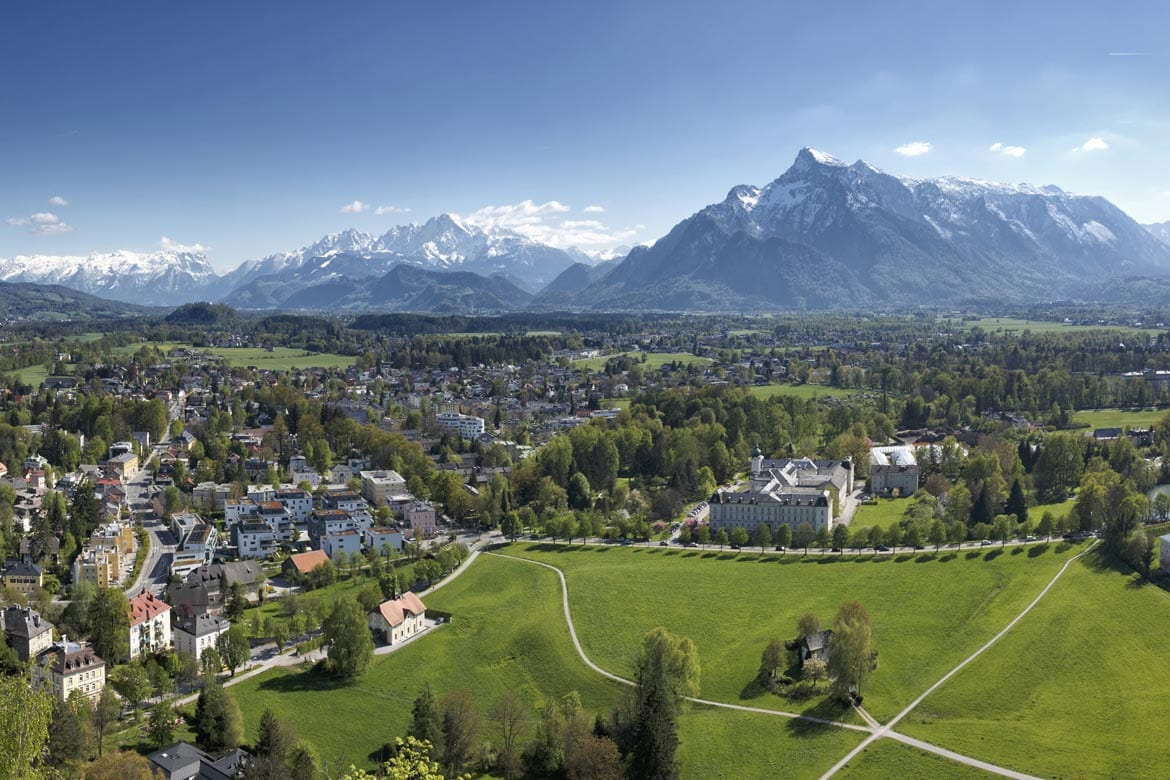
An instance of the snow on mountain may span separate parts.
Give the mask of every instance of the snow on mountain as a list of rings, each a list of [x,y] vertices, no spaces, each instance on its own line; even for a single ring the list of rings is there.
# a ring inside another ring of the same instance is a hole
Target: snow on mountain
[[[146,253],[119,251],[79,256],[18,256],[0,259],[0,281],[59,284],[73,289],[111,299],[145,305],[169,305],[192,300],[216,282],[218,276],[202,253],[169,249]]]
[[[1170,221],[1143,225],[1150,233],[1163,242],[1170,245]]]
[[[990,296],[1002,300],[1038,300],[1059,297],[1091,297],[1110,276],[1170,273],[1170,251],[1105,198],[1070,194],[1055,186],[1011,185],[966,178],[912,179],[890,175],[865,162],[846,163],[825,152],[802,148],[791,167],[767,186],[742,185],[732,188],[723,200],[698,211],[649,248],[635,248],[620,265],[581,294],[598,306],[624,306],[643,299],[650,289],[664,305],[713,308],[773,308],[955,301]]]

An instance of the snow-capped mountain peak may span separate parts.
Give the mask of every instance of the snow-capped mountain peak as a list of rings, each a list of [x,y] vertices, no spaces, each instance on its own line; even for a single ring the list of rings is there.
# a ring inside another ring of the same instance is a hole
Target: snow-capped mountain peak
[[[127,302],[149,305],[166,305],[189,300],[215,282],[218,276],[202,253],[172,249],[140,253],[121,250],[84,256],[22,256],[0,259],[0,281],[63,285],[80,291]]]

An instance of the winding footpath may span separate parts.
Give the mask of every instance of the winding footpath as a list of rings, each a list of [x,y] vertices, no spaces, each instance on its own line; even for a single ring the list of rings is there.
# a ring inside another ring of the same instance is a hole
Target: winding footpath
[[[821,776],[821,780],[829,780],[877,739],[888,738],[946,758],[955,762],[993,774],[1018,780],[1040,780],[1034,776],[967,756],[894,731],[893,727],[915,709],[932,693],[998,642],[1028,614],[1043,599],[1072,564],[1094,548],[1095,542],[1064,563],[1048,583],[1028,605],[998,633],[922,693],[883,726],[861,707],[855,707],[856,713],[868,725],[864,726],[772,709],[746,706],[688,697],[688,701],[711,707],[754,713],[821,724],[866,733],[866,738]],[[603,669],[589,658],[582,647],[571,615],[567,582],[562,570],[550,564],[504,553],[487,551],[485,554],[540,566],[554,571],[560,580],[563,612],[573,645],[579,657],[594,672],[623,685],[635,686],[633,681]],[[479,551],[464,563],[469,564]]]

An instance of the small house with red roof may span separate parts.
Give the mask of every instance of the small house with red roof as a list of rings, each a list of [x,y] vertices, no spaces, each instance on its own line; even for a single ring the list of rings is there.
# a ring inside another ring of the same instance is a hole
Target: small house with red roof
[[[401,642],[421,632],[425,627],[425,606],[414,592],[407,592],[397,599],[384,601],[375,609],[368,613],[369,624],[376,640],[389,645]]]
[[[322,550],[318,549],[292,555],[287,558],[282,565],[282,573],[286,578],[294,580],[300,579],[319,566],[330,562],[328,555]]]

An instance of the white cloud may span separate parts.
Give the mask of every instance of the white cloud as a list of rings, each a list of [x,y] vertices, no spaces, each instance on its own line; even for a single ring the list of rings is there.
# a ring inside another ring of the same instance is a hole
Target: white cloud
[[[344,205],[340,208],[339,213],[346,214],[357,214],[369,210],[370,205],[357,200],[351,202]]]
[[[48,202],[51,206],[60,207],[64,207],[70,205],[70,202],[63,197],[58,195],[50,198]]]
[[[188,245],[179,243],[174,241],[168,237],[162,236],[159,241],[159,247],[164,250],[198,254],[203,254],[211,251],[211,247],[198,243]]]
[[[1021,146],[1007,145],[1000,142],[996,142],[989,147],[989,151],[1007,156],[1018,158],[1024,156],[1026,152],[1026,148]]]
[[[921,141],[915,141],[896,147],[894,151],[900,155],[904,156],[913,157],[924,155],[928,153],[932,150],[932,143]]]
[[[1091,137],[1078,147],[1074,147],[1072,151],[1087,152],[1107,150],[1109,147],[1108,143],[1101,137]]]
[[[47,212],[33,214],[28,217],[12,218],[7,219],[7,224],[14,226],[28,226],[31,233],[45,235],[65,233],[73,231],[73,227],[65,223],[57,215]]]
[[[606,209],[599,205],[589,205],[582,210],[586,213],[605,213]]]
[[[559,201],[553,200],[538,204],[531,200],[526,200],[516,204],[484,207],[462,218],[469,223],[485,229],[496,228],[510,230],[535,241],[559,248],[578,247],[609,247],[632,240],[638,231],[633,228],[613,229],[596,219],[582,220],[566,219],[563,215],[572,210],[569,206]]]
[[[379,205],[374,211],[375,215],[402,214],[409,213],[413,210],[408,207],[401,207],[394,205]]]

